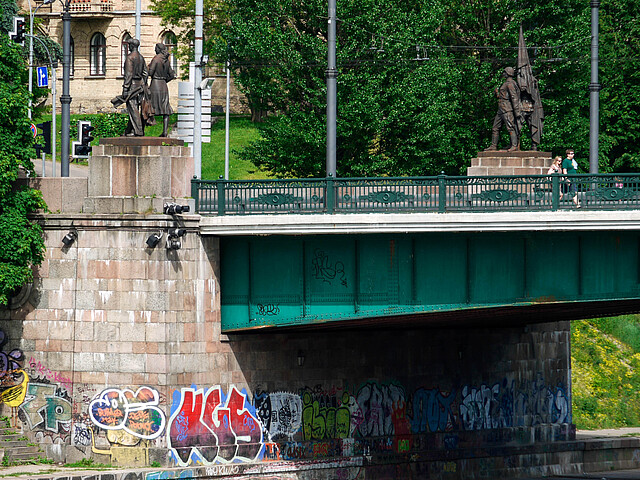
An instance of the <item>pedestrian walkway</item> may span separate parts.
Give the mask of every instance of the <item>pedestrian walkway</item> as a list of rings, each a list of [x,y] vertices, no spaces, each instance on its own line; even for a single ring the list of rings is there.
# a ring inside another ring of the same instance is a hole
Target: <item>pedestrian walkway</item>
[[[239,464],[231,465],[221,465],[209,467],[196,466],[191,468],[117,467],[110,469],[73,468],[54,464],[36,464],[4,467],[0,466],[0,479],[15,480],[56,480],[81,478],[85,480],[125,480],[188,479],[228,477],[230,473],[242,476],[241,468],[230,472],[229,467],[239,467]],[[640,468],[631,470],[607,471],[564,475],[553,477],[536,477],[520,478],[516,480],[542,480],[542,478],[560,480],[590,479],[605,480],[629,479],[640,480]],[[578,441],[582,440],[605,439],[640,437],[640,427],[584,431],[577,431],[576,437]],[[290,472],[295,471],[295,463],[288,463],[288,467],[280,470]],[[254,464],[257,469],[252,469],[254,474],[260,470],[259,466]],[[274,477],[267,475],[270,479]]]

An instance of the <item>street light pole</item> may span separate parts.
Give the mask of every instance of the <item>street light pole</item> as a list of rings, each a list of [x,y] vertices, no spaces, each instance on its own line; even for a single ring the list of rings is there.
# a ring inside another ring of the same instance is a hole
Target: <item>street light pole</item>
[[[589,173],[598,173],[599,167],[598,163],[599,151],[599,92],[601,88],[599,82],[598,73],[599,55],[598,51],[599,47],[599,12],[600,0],[590,0],[591,10],[591,82],[589,86],[590,94],[590,139],[589,162]]]
[[[71,20],[69,0],[63,2],[64,8],[62,17],[63,21],[63,85],[62,94],[60,99],[61,107],[61,177],[69,177],[69,171],[70,109],[71,97],[69,93],[70,79],[70,26]]]
[[[203,0],[196,0],[195,5],[195,40],[194,45],[195,63],[193,83],[194,103],[194,112],[193,147],[194,169],[194,174],[198,179],[202,178],[202,137],[201,132],[202,90],[201,85],[202,81],[203,57]]]
[[[328,0],[328,67],[326,71],[327,93],[327,120],[326,131],[327,135],[326,144],[326,176],[336,178],[336,128],[337,106],[337,80],[336,57],[336,0]]]

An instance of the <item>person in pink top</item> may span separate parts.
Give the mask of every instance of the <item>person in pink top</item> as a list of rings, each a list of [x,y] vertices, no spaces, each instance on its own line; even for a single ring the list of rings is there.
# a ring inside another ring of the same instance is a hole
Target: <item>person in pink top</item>
[[[562,157],[560,156],[556,156],[553,161],[553,162],[548,170],[547,175],[558,174],[562,173]],[[563,194],[563,190],[565,186],[563,182],[562,188],[560,192],[560,195],[559,200],[562,201],[564,195]]]

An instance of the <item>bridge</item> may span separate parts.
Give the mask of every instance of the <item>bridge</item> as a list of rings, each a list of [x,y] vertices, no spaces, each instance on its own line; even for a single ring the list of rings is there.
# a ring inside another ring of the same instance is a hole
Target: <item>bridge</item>
[[[201,221],[201,234],[221,237],[222,330],[228,332],[265,328],[353,327],[359,324],[391,325],[406,324],[521,324],[626,313],[640,310],[640,188],[638,175],[535,176],[382,178],[191,182],[198,212],[205,216]],[[582,208],[576,210],[572,196],[577,195]]]
[[[181,476],[201,467],[205,476],[298,474],[347,478],[510,478],[640,466],[637,439],[606,443],[576,441],[571,402],[570,318],[638,310],[639,265],[638,178],[633,175],[571,177],[575,190],[561,177],[449,177],[191,182],[193,166],[185,146],[149,145],[134,137],[94,147],[89,179],[27,179],[40,186],[52,212],[41,216],[48,251],[30,286],[1,315],[8,350],[21,346],[29,383],[12,385],[28,396],[18,400],[24,431],[58,462],[76,459],[81,445],[88,456],[98,451],[112,462],[160,460]],[[164,203],[192,197],[187,200],[199,215],[164,215]],[[121,420],[139,409],[154,421],[124,424]],[[178,245],[168,237],[177,227],[185,233]],[[122,409],[102,409],[118,395]],[[42,402],[57,405],[40,416]],[[60,240],[73,232],[71,246]],[[144,440],[131,446],[130,435]],[[573,207],[574,193],[583,208]]]

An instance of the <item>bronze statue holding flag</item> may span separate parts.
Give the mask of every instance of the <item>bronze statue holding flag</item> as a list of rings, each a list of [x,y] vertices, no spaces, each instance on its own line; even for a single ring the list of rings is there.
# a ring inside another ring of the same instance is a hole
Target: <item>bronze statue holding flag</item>
[[[521,122],[527,124],[529,128],[531,136],[531,150],[537,151],[540,143],[543,129],[544,113],[538,86],[538,81],[533,75],[527,49],[525,45],[523,34],[522,25],[520,25],[517,63],[516,74],[516,80],[520,89],[521,111]],[[519,129],[520,135],[522,135],[524,125],[521,124]]]
[[[505,80],[501,87],[495,91],[498,99],[498,110],[494,120],[492,131],[492,144],[484,151],[491,151],[498,150],[498,144],[502,127],[506,128],[510,138],[510,145],[506,151],[520,151],[522,134],[526,123],[531,134],[531,150],[537,151],[540,143],[543,129],[544,114],[537,80],[533,75],[527,50],[524,41],[522,26],[520,25],[517,65],[516,71],[511,67],[505,67],[503,74]]]

